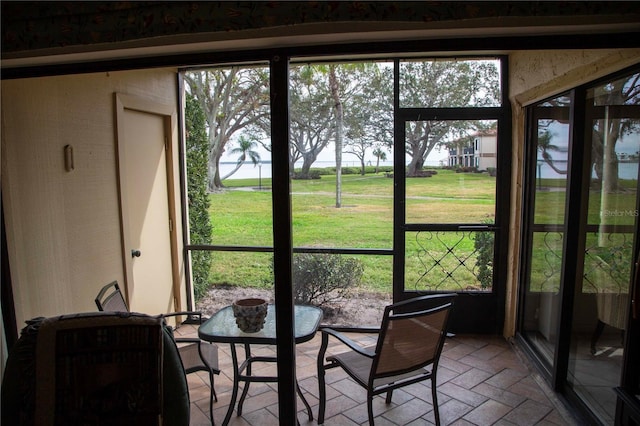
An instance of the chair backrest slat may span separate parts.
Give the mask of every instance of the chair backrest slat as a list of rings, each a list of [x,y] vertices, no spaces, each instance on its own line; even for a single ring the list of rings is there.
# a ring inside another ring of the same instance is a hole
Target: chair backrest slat
[[[129,312],[129,309],[117,282],[115,281],[108,284],[102,288],[95,300],[98,310],[110,312]]]
[[[427,310],[411,311],[409,306],[402,303],[403,312],[397,314],[393,312],[396,305],[389,306],[385,311],[381,331],[376,350],[376,358],[372,366],[372,377],[381,377],[405,373],[428,365],[437,361],[446,337],[446,325],[453,302],[445,300],[440,300],[440,305]]]

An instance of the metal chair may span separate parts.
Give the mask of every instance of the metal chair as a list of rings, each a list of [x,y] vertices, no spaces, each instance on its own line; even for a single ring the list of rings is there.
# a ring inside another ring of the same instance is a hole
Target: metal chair
[[[374,425],[372,403],[373,396],[386,392],[386,403],[390,404],[393,390],[404,386],[431,379],[432,397],[436,424],[440,425],[436,387],[436,374],[440,355],[447,335],[446,330],[449,315],[456,294],[441,294],[430,296],[423,296],[386,306],[380,327],[335,328],[321,327],[322,341],[318,356],[319,406],[318,424],[324,423],[326,403],[325,371],[340,366],[357,383],[366,389],[369,424]],[[344,332],[353,333],[378,333],[377,344],[371,347],[362,347],[347,336]],[[352,350],[328,356],[325,363],[325,354],[328,346],[329,336],[333,336]]]
[[[186,373],[188,374],[199,371],[205,371],[209,374],[210,386],[211,389],[209,405],[210,417],[212,424],[214,424],[213,413],[213,400],[217,401],[217,395],[214,388],[214,374],[220,374],[218,359],[218,348],[215,344],[204,342],[198,338],[191,338],[175,337],[181,359]],[[119,287],[118,283],[115,281],[104,286],[97,295],[95,302],[100,311],[110,311],[129,312],[129,308]],[[195,311],[181,311],[160,315],[164,318],[179,317],[184,316],[188,318],[189,323],[202,324],[202,316],[201,312]]]
[[[102,288],[96,298],[95,302],[99,311],[124,312],[129,312],[128,307],[121,291],[117,281],[113,281]]]
[[[19,340],[10,350],[2,383],[1,424],[13,425],[72,424],[137,425],[164,425],[189,426],[190,404],[186,377],[171,331],[165,326],[162,318],[133,313],[97,312],[65,315],[51,318],[35,318],[27,322]]]

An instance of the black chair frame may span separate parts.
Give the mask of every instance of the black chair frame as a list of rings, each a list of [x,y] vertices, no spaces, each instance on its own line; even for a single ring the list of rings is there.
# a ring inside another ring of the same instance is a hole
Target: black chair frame
[[[321,327],[322,341],[317,360],[319,389],[319,407],[318,424],[323,424],[326,406],[326,394],[325,371],[340,366],[357,383],[367,390],[367,407],[369,424],[374,425],[372,401],[373,396],[386,393],[386,404],[391,403],[393,391],[398,388],[426,380],[431,380],[431,387],[435,421],[438,426],[440,421],[437,399],[436,382],[436,374],[440,356],[447,336],[447,324],[450,311],[456,294],[439,294],[419,297],[387,306],[384,313],[381,327]],[[410,368],[391,371],[387,373],[376,373],[379,366],[381,350],[392,322],[399,319],[407,319],[435,315],[445,313],[444,321],[438,335],[433,357],[418,365],[414,365]],[[367,375],[358,374],[342,362],[339,357],[330,356],[325,359],[330,336],[334,337],[347,346],[356,354],[370,360],[370,370]],[[376,346],[367,348],[363,347],[343,333],[365,333],[378,335]],[[390,382],[384,380],[391,377],[397,379]],[[382,378],[383,384],[376,384]],[[430,371],[424,368],[430,366]]]

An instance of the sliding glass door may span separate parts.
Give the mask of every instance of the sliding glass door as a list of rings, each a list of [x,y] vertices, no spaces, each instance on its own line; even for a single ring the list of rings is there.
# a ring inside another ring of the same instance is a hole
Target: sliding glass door
[[[613,390],[620,382],[630,302],[630,285],[634,262],[633,245],[637,237],[640,139],[640,74],[636,73],[607,81],[586,91],[585,148],[590,146],[589,174],[584,182],[586,197],[585,203],[586,225],[581,235],[584,257],[582,261],[582,279],[576,281],[575,297],[571,333],[571,343],[567,381],[576,394],[591,408],[598,419],[607,424],[613,423],[616,402]]]
[[[529,109],[529,160],[527,164],[527,178],[529,193],[528,203],[529,207],[526,211],[529,232],[524,243],[528,258],[523,295],[521,332],[536,349],[547,365],[552,363],[557,350],[556,346],[560,305],[561,273],[564,254],[563,249],[565,239],[566,201],[567,195],[570,133],[569,114],[572,99],[568,94],[564,94],[539,104]]]
[[[629,331],[631,298],[630,293],[635,261],[638,251],[638,229],[640,138],[640,72],[632,70],[530,106],[528,110],[528,151],[526,186],[525,232],[523,242],[523,262],[520,334],[555,388],[582,407],[590,422],[613,425],[616,412],[616,394],[614,390],[632,369],[623,370],[627,347],[638,339],[637,331]]]

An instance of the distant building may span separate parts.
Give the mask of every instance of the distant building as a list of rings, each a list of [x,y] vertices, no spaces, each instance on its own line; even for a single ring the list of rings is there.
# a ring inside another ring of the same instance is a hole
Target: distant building
[[[489,168],[496,168],[497,162],[497,129],[489,129],[476,132],[464,138],[458,140],[454,142],[454,147],[449,150],[448,166],[452,167],[474,167],[480,170],[486,170]]]

